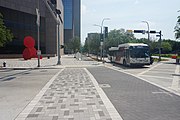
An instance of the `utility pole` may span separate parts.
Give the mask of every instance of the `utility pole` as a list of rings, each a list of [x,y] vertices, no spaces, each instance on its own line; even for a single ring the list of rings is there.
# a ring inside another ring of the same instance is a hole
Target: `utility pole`
[[[94,26],[97,26],[101,28],[100,39],[100,59],[102,62],[103,50],[104,38],[103,27],[104,29],[103,24],[105,20],[110,20],[110,18],[104,18],[101,23],[101,25],[98,25],[94,24]]]
[[[161,36],[162,34],[160,30],[159,34],[159,38],[160,36],[159,41],[159,60],[158,60],[160,63],[161,59],[161,51],[162,53],[161,48],[161,43],[162,41]]]
[[[158,32],[154,31],[150,31],[147,33],[151,34],[149,33],[160,34],[155,36],[159,37],[159,60],[157,61],[161,61],[161,51],[162,53],[161,49],[162,37],[161,39],[162,35],[162,31]],[[143,33],[141,34],[145,33],[145,30],[134,30],[134,33]],[[128,30],[126,31],[131,32],[133,30]]]
[[[37,54],[38,56],[38,66],[36,67],[40,67],[40,54],[41,56],[40,45],[39,34],[40,22],[40,18],[39,5],[39,0],[37,1],[38,3],[38,5],[36,9],[37,17],[37,22],[36,20],[37,28],[37,32],[38,46]]]
[[[60,32],[59,34],[60,30],[59,31],[60,27],[60,23],[59,20],[57,24],[58,28],[58,60],[57,65],[61,65],[60,56]]]
[[[100,43],[101,47],[100,45],[101,51],[101,61],[103,57],[103,53],[104,39],[104,35],[103,31],[104,27],[103,24],[105,20],[110,20],[110,18],[104,18],[101,23],[101,34],[100,39],[101,37]]]
[[[150,32],[149,23],[146,21],[141,21],[147,24],[148,29],[147,34],[148,32],[148,43],[150,40]]]
[[[57,1],[55,0],[50,0],[52,1],[46,0],[42,0],[46,3],[45,4],[49,10],[52,16],[56,22],[57,24],[58,34],[57,32],[58,36],[57,35],[58,39],[58,43],[57,50],[58,48],[57,52],[58,56],[58,60],[57,65],[60,65],[61,64],[60,57],[61,59],[60,52],[60,45],[61,47],[60,42],[60,29],[59,31],[60,27],[60,24],[63,24],[63,21],[60,15],[61,13],[62,12],[58,9],[57,8],[56,3],[57,5]]]

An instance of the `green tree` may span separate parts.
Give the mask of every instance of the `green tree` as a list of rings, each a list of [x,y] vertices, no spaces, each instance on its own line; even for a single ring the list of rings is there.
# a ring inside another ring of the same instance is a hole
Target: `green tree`
[[[10,31],[11,30],[7,29],[5,25],[4,26],[3,17],[1,13],[0,14],[0,47],[3,47],[5,44],[6,43],[10,41],[12,41],[13,35]]]
[[[170,43],[166,41],[163,41],[162,44],[162,49],[163,53],[169,53],[171,50],[172,52],[172,48]]]
[[[150,47],[150,53],[158,53],[158,51],[159,43],[156,41],[151,41],[149,45]]]
[[[86,38],[85,43],[83,47],[83,52],[89,53],[89,46],[88,42],[89,42]]]
[[[98,54],[100,51],[100,34],[98,33],[89,33],[89,34],[85,41],[84,48],[85,52],[98,55]]]
[[[93,53],[98,54],[99,50],[100,51],[99,47],[100,49],[100,34],[96,33],[95,33],[89,38],[90,42],[89,44],[90,52]]]
[[[77,52],[80,51],[81,41],[80,43],[80,38],[76,36],[70,41],[70,43],[66,46],[69,46],[67,47],[73,51],[73,52]]]
[[[176,23],[175,30],[175,35],[176,39],[180,39],[180,16],[178,16],[177,25]]]
[[[118,46],[120,44],[131,42],[133,42],[135,39],[133,34],[131,34],[127,33],[124,29],[118,29],[120,30],[113,29],[115,30],[111,30],[108,35],[108,37],[105,41],[105,49],[108,50],[108,48],[112,47],[113,46]]]

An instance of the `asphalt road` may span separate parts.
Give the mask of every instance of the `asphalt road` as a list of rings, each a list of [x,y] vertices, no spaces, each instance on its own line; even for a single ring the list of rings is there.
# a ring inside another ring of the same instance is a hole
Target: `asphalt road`
[[[11,120],[15,118],[24,108],[39,92],[44,86],[51,78],[53,76],[60,70],[58,69],[49,69],[29,70],[19,70],[3,69],[5,70],[0,70],[0,120]]]
[[[148,83],[137,78],[133,76],[104,67],[95,67],[93,68],[88,68],[88,69],[95,78],[97,81],[102,87],[104,91],[115,107],[124,120],[179,120],[180,118],[180,97],[167,91]]]

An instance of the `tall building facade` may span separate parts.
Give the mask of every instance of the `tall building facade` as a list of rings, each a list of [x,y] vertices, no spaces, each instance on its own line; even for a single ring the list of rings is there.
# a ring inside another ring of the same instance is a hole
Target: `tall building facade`
[[[14,36],[14,37],[13,41],[5,45],[4,47],[0,48],[0,54],[11,54],[9,53],[16,54],[22,54],[23,51],[25,47],[24,46],[23,41],[26,36],[32,36],[35,40],[35,47],[37,50],[37,30],[36,19],[37,21],[36,8],[40,7],[39,8],[40,12],[40,49],[43,55],[44,54],[52,54],[57,55],[58,32],[56,20],[52,17],[52,16],[44,1],[46,0],[4,0],[0,0],[0,12],[3,16],[6,27],[11,30]],[[64,19],[64,9],[63,5],[62,0],[58,0],[56,5],[59,10],[61,11],[61,15],[60,15],[63,21]],[[64,29],[63,25],[60,25],[60,38],[61,44],[64,44]],[[39,1],[39,7],[38,5],[38,1]]]
[[[80,38],[81,34],[81,28],[80,30],[81,26],[81,0],[61,0],[63,1],[64,9],[64,41],[65,45],[69,45],[67,44],[76,36]],[[65,49],[65,54],[68,50],[69,49]]]

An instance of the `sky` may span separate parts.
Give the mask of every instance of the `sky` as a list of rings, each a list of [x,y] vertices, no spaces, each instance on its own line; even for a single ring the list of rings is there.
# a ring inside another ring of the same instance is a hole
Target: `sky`
[[[106,18],[110,18],[110,20],[105,20],[103,24],[103,26],[107,26],[109,30],[119,29],[123,28],[126,30],[147,30],[148,28],[146,23],[142,22],[143,21],[147,21],[151,30],[154,30],[158,32],[161,30],[163,35],[161,39],[170,39],[175,40],[174,33],[174,28],[176,24],[177,20],[177,17],[180,16],[180,12],[176,12],[180,9],[180,0],[81,0],[81,42],[84,43],[87,36],[87,33],[100,33],[100,27],[96,26],[94,26],[94,24],[101,25],[103,19]],[[140,38],[147,38],[147,35],[139,34],[135,33],[135,37]],[[151,33],[151,39],[157,39],[155,35]]]

